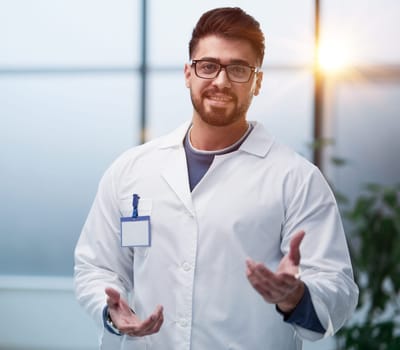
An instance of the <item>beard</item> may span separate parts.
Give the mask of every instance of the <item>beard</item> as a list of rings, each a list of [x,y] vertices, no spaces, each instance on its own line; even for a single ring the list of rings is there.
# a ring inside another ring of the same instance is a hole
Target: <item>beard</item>
[[[245,119],[246,114],[251,102],[251,97],[243,104],[239,104],[237,97],[230,92],[225,90],[221,91],[209,90],[204,92],[196,97],[190,89],[190,93],[192,104],[194,109],[201,119],[201,120],[210,125],[215,126],[227,126],[232,124],[241,119]],[[206,106],[205,101],[207,97],[213,94],[213,92],[223,93],[231,98],[230,104],[234,107],[229,106],[229,108],[212,106]]]

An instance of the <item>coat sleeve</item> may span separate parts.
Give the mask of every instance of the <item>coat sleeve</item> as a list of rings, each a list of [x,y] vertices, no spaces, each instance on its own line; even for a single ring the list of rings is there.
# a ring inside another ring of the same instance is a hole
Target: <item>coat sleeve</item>
[[[288,253],[291,236],[300,230],[304,230],[306,234],[300,248],[301,254],[300,268],[301,272],[300,277],[308,286],[316,313],[322,325],[326,330],[325,334],[317,333],[295,325],[296,331],[301,338],[313,341],[325,337],[330,336],[337,332],[351,316],[356,306],[358,298],[358,287],[354,282],[352,268],[346,239],[338,209],[334,196],[327,183],[318,169],[311,165],[303,177],[292,176],[288,178],[285,184],[285,220],[282,232],[282,252]]]
[[[121,247],[120,240],[120,218],[121,214],[118,206],[117,197],[112,166],[104,175],[100,182],[96,196],[76,246],[75,251],[74,284],[76,296],[79,302],[102,329],[102,312],[106,302],[105,287],[111,287],[119,291],[122,297],[128,300],[128,294],[133,288],[133,253],[131,248]]]

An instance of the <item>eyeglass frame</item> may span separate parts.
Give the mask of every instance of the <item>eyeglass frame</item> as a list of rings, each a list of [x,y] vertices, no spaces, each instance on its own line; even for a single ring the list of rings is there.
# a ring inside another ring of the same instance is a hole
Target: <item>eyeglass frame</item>
[[[260,67],[257,67],[246,64],[240,63],[233,63],[227,64],[225,65],[218,62],[212,60],[202,59],[197,60],[193,59],[191,61],[191,66],[195,68],[194,69],[195,73],[198,78],[205,79],[209,80],[217,78],[221,71],[224,69],[229,80],[229,81],[237,83],[248,83],[254,74],[256,74],[260,72]],[[228,70],[226,68],[230,66],[243,66],[247,68],[250,68],[251,70],[249,77],[246,81],[237,81],[233,80],[230,78]],[[220,66],[216,73],[214,77],[203,77],[198,74],[197,69],[197,63],[199,62],[209,62]]]

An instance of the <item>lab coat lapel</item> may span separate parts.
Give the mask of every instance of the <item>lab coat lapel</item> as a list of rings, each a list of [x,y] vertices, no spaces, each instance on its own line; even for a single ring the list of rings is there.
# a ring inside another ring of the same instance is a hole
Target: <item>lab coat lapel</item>
[[[187,165],[185,153],[183,146],[183,139],[190,124],[191,123],[185,123],[185,124],[169,135],[165,139],[161,146],[164,149],[169,149],[168,158],[165,162],[166,165],[162,171],[162,176],[190,213],[194,216],[194,209],[189,184]]]
[[[194,215],[194,210],[189,185],[187,166],[185,154],[183,147],[179,149],[174,149],[171,153],[165,167],[162,172],[162,176],[185,206],[190,213]]]

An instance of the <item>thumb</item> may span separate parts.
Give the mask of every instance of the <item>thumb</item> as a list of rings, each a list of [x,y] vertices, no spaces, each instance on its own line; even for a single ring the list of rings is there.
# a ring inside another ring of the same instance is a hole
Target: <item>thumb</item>
[[[300,261],[300,245],[305,235],[305,231],[298,231],[292,239],[290,243],[290,247],[289,256],[290,260],[292,261],[294,265],[299,265]]]
[[[115,307],[119,304],[120,298],[120,293],[116,290],[112,288],[108,287],[106,289],[105,287],[105,292],[108,297],[107,300],[107,305],[110,307]]]

